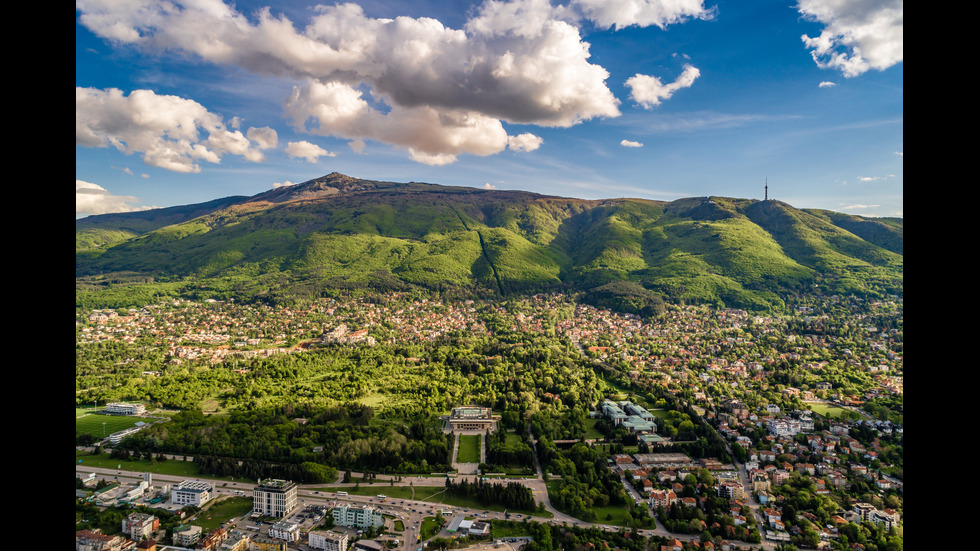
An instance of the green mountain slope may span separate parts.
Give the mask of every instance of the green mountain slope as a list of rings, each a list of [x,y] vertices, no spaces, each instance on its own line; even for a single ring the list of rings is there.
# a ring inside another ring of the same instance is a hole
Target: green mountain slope
[[[141,226],[130,221],[123,227],[118,217],[89,217],[82,229],[76,224],[76,277],[123,272],[161,278],[205,278],[246,291],[301,288],[309,292],[337,286],[383,282],[384,286],[467,287],[507,292],[558,288],[591,289],[616,281],[632,281],[669,299],[764,309],[781,306],[780,294],[818,289],[846,293],[900,292],[902,283],[901,222],[884,223],[825,211],[802,211],[780,202],[722,198],[692,198],[669,202],[629,199],[587,201],[515,191],[493,191],[418,183],[403,184],[360,180],[336,173],[289,188],[281,188],[246,199],[232,198],[211,208],[195,207],[201,214],[153,228],[163,217],[144,214]],[[99,232],[111,237],[99,243],[88,237]]]

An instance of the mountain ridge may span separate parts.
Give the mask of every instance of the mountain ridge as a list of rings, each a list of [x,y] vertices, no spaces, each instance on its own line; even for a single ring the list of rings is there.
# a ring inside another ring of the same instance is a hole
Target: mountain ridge
[[[781,306],[785,294],[807,292],[822,284],[828,292],[881,294],[902,291],[902,224],[813,209],[797,209],[780,201],[696,196],[668,202],[629,198],[588,200],[544,195],[524,191],[490,190],[434,184],[369,181],[333,173],[292,186],[274,189],[245,198],[236,197],[172,209],[167,217],[149,211],[122,216],[76,220],[76,278],[123,271],[169,278],[221,278],[244,290],[256,285],[313,291],[333,286],[385,284],[392,286],[487,288],[499,293],[558,288],[588,290],[617,281],[630,281],[673,300],[726,304],[763,309]]]

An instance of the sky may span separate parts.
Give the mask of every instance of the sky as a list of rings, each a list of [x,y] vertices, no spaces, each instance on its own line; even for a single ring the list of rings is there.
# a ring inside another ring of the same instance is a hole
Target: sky
[[[712,196],[763,199],[767,184],[769,197],[794,205],[872,217],[903,217],[903,0],[369,0],[319,4],[302,0],[76,0],[76,217],[192,204],[235,195],[249,196],[336,172],[371,180],[431,183],[592,199],[630,197],[669,201],[686,197]]]

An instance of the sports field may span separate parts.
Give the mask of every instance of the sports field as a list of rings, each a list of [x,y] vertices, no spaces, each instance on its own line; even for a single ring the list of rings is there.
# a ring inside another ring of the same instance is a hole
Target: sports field
[[[90,434],[99,439],[106,437],[115,432],[132,427],[139,421],[148,422],[153,422],[151,420],[143,418],[100,414],[95,413],[90,409],[80,409],[76,408],[76,436],[82,434]]]

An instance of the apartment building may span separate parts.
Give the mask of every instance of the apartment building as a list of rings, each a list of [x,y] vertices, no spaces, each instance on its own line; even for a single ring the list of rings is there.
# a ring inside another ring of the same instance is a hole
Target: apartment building
[[[311,531],[309,534],[309,546],[316,549],[324,551],[347,551],[349,543],[349,536],[345,533],[340,533],[332,531]]]
[[[159,529],[159,519],[153,515],[141,513],[133,513],[123,519],[121,528],[123,533],[128,535],[134,541],[139,542],[150,538],[155,531]]]
[[[364,529],[383,526],[384,522],[382,514],[373,507],[369,506],[358,507],[347,505],[342,505],[333,509],[333,516],[335,524],[339,526]]]

